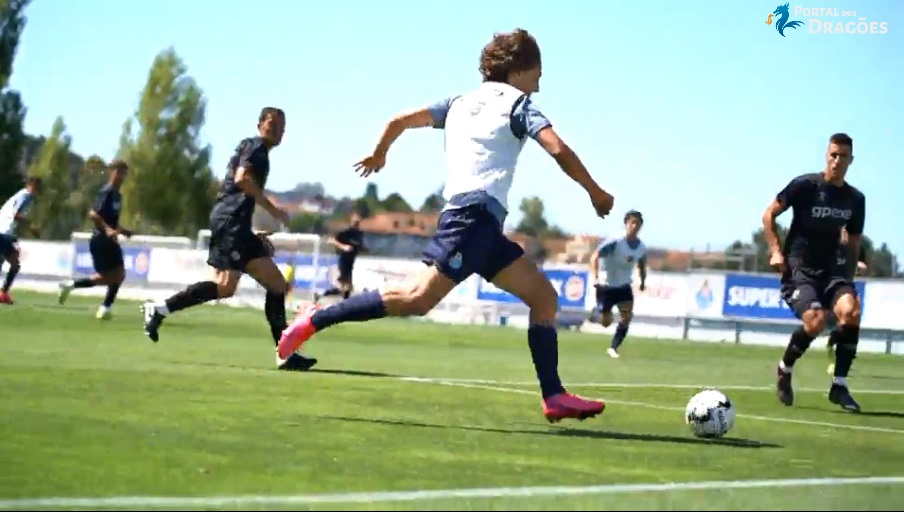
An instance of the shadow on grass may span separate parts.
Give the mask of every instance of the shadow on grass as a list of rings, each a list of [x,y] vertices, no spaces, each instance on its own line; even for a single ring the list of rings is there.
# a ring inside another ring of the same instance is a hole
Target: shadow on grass
[[[433,424],[407,420],[396,420],[330,416],[321,415],[316,417],[321,419],[375,424],[380,425],[443,429],[452,429],[470,431],[494,433],[550,436],[638,441],[645,442],[658,442],[682,444],[715,445],[743,448],[780,448],[783,446],[753,440],[734,438],[704,439],[688,437],[648,434],[639,434],[601,430],[558,428],[542,430],[510,429],[478,426]]]

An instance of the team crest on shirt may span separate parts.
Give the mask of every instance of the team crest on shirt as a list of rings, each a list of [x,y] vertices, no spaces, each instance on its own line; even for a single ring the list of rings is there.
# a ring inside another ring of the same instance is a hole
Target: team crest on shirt
[[[635,259],[633,255],[628,255],[630,256],[627,256],[626,260],[628,263],[632,263],[636,260]]]
[[[453,269],[457,270],[461,268],[463,260],[462,256],[460,252],[456,252],[449,260],[449,266]]]

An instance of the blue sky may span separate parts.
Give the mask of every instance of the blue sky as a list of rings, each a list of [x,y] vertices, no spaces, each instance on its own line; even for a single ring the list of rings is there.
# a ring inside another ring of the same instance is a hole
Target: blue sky
[[[763,209],[793,175],[821,170],[828,135],[844,130],[854,137],[856,159],[848,178],[867,195],[866,234],[904,256],[903,204],[904,177],[896,157],[904,135],[904,4],[892,1],[823,2],[809,6],[856,10],[857,17],[821,21],[888,21],[887,34],[810,34],[808,16],[793,16],[805,24],[782,37],[765,21],[778,0],[734,2],[564,1],[559,4],[476,0],[431,3],[406,0],[378,2],[272,0],[262,4],[233,0],[178,2],[174,0],[85,0],[78,2],[38,0],[31,5],[12,80],[28,107],[26,130],[47,135],[56,116],[64,116],[77,152],[113,156],[124,121],[135,109],[153,57],[164,48],[174,46],[206,94],[209,108],[202,138],[213,145],[215,172],[221,176],[230,152],[241,138],[253,133],[259,108],[274,104],[287,110],[288,126],[283,145],[272,154],[271,189],[287,189],[299,182],[321,182],[332,195],[361,195],[366,182],[353,173],[351,164],[371,150],[388,116],[476,86],[479,51],[493,33],[522,26],[537,35],[544,56],[544,78],[535,101],[604,187],[615,195],[615,216],[597,220],[584,193],[533,143],[524,151],[510,199],[514,211],[524,196],[538,195],[544,200],[549,220],[575,232],[607,234],[619,229],[622,212],[635,207],[645,214],[648,245],[717,250],[757,229]],[[405,134],[391,151],[386,169],[376,179],[382,196],[397,190],[415,207],[444,181],[442,133],[424,130]]]

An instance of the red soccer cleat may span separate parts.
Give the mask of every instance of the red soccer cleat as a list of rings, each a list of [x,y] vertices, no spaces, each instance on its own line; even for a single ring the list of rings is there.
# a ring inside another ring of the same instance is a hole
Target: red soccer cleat
[[[563,392],[545,399],[543,405],[543,414],[550,423],[555,423],[564,419],[569,418],[581,420],[594,417],[602,413],[605,408],[605,403],[601,401],[589,400],[580,397],[566,392]]]
[[[11,305],[15,303],[13,299],[9,293],[7,292],[0,291],[0,304]]]
[[[283,331],[277,349],[279,358],[285,360],[298,349],[316,333],[316,329],[312,322],[312,318],[315,312],[323,308],[316,304],[310,304],[306,306],[299,307],[298,314],[291,324]]]

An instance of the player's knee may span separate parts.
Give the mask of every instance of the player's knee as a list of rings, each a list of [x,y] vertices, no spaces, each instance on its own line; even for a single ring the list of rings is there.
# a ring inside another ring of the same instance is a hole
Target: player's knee
[[[848,293],[841,296],[836,303],[834,311],[840,325],[860,325],[861,310],[859,300],[852,293]]]
[[[625,325],[629,324],[631,321],[633,317],[633,312],[629,310],[624,310],[626,311],[620,311],[620,319],[619,323]]]
[[[236,291],[237,283],[235,282],[228,281],[217,283],[217,294],[219,299],[223,299],[233,297]]]
[[[808,335],[815,337],[819,335],[825,328],[827,320],[827,316],[825,310],[819,309],[815,309],[813,310],[809,310],[805,312],[802,319],[804,329]]]
[[[120,267],[115,271],[112,276],[113,284],[120,285],[125,281],[126,273],[124,268]]]

